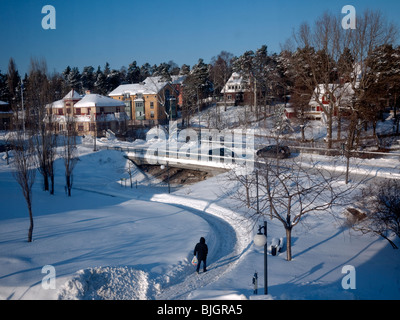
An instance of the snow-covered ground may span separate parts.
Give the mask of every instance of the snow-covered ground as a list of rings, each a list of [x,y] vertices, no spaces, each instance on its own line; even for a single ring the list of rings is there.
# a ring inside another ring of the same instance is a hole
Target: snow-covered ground
[[[93,152],[91,148],[79,145],[80,160],[74,171],[72,197],[65,196],[63,163],[60,158],[56,163],[56,187],[54,196],[42,191],[41,176],[37,174],[33,195],[34,230],[32,243],[26,242],[29,223],[26,205],[19,186],[12,175],[12,165],[8,166],[0,153],[0,299],[232,299],[254,299],[252,280],[254,273],[258,273],[259,293],[263,292],[264,275],[263,264],[263,250],[255,246],[252,240],[257,231],[257,226],[242,219],[242,209],[226,194],[234,188],[223,174],[192,185],[173,189],[168,195],[166,185],[138,170],[134,171],[134,181],[139,183],[132,188],[120,178],[128,178],[128,164],[123,152],[108,150]],[[398,250],[393,250],[386,240],[375,236],[357,234],[345,228],[341,222],[328,214],[318,214],[307,219],[307,223],[293,228],[292,243],[293,261],[287,262],[285,250],[276,256],[268,255],[268,299],[400,299],[400,258]],[[358,168],[380,176],[397,176],[400,163],[397,157],[382,159],[366,160]],[[201,236],[205,237],[210,250],[208,261],[208,272],[197,275],[190,262],[194,247]],[[356,289],[342,288],[342,268],[347,265],[354,266],[356,273]],[[283,226],[276,219],[268,221],[268,241],[285,236]],[[46,266],[52,266],[55,273],[55,289],[48,288],[49,281]],[[319,165],[329,165],[332,159],[318,156]],[[339,157],[336,162],[344,161]]]

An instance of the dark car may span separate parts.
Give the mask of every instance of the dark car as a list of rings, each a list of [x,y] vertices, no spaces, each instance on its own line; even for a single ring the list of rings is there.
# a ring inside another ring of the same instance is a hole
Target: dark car
[[[291,153],[289,147],[285,146],[271,145],[269,145],[257,151],[257,156],[262,157],[274,158],[278,158],[281,159],[290,157]]]

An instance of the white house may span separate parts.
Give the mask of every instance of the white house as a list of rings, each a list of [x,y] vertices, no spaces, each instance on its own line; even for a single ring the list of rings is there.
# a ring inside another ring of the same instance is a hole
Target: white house
[[[79,101],[74,106],[74,115],[77,128],[79,134],[85,134],[92,133],[95,131],[111,129],[113,131],[118,130],[119,126],[127,120],[128,120],[125,110],[125,106],[123,102],[104,96],[97,94],[87,94]]]
[[[227,104],[232,105],[251,104],[252,95],[248,82],[244,80],[242,76],[238,73],[234,72],[228,80],[225,85],[221,91],[224,96],[224,100]]]
[[[351,83],[346,83],[342,84],[328,84],[328,86],[321,84],[317,87],[314,90],[313,96],[311,98],[308,107],[304,112],[305,117],[310,119],[317,120],[321,120],[325,121],[326,117],[324,111],[329,108],[331,101],[334,109],[334,115],[338,115],[337,114],[339,110],[348,110],[352,105],[352,99],[354,95],[354,91],[352,87]],[[296,110],[290,105],[285,111],[287,117],[290,118],[294,117]]]
[[[61,132],[66,131],[69,117],[73,116],[73,120],[79,135],[99,133],[103,130],[109,129],[116,130],[127,120],[124,103],[111,98],[96,94],[87,94],[83,96],[79,95],[76,91],[71,90],[63,99],[56,101],[51,104],[47,105],[48,115],[51,116],[52,123],[55,124],[55,130]]]

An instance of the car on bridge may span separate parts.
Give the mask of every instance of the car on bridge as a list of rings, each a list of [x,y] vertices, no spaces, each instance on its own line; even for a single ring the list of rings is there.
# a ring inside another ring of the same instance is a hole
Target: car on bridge
[[[280,159],[289,158],[291,154],[290,148],[286,146],[274,145],[270,145],[256,151],[257,156],[265,158],[275,158]]]

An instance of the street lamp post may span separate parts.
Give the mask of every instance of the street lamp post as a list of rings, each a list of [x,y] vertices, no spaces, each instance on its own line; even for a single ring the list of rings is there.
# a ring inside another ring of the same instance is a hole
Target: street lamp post
[[[264,221],[264,226],[259,226],[259,229],[257,234],[254,238],[254,242],[256,246],[264,246],[264,294],[267,295],[268,293],[268,278],[267,257],[267,223],[268,222]],[[264,229],[264,233],[262,233],[262,229]]]

